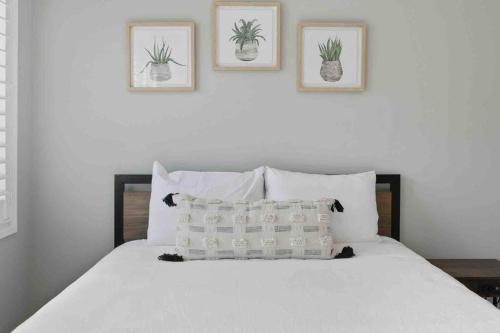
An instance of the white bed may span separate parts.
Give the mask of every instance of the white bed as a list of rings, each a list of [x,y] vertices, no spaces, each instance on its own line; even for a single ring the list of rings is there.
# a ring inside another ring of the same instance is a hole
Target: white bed
[[[306,332],[500,332],[500,311],[456,281],[395,240],[381,236],[380,241],[353,245],[357,257],[350,259],[324,260],[247,260],[193,261],[176,263],[158,261],[157,256],[172,249],[167,247],[147,245],[146,241],[132,241],[117,248],[14,331],[18,333],[35,332],[257,332],[289,333]]]

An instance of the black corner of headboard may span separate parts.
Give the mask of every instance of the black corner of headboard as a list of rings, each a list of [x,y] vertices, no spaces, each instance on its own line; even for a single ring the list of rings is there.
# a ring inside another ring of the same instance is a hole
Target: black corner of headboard
[[[114,246],[116,247],[124,243],[124,199],[125,185],[132,184],[151,184],[152,175],[143,175],[115,174],[114,177]]]
[[[376,179],[377,184],[389,184],[389,190],[392,194],[391,209],[391,237],[399,241],[400,241],[400,216],[401,194],[401,174],[377,174]]]

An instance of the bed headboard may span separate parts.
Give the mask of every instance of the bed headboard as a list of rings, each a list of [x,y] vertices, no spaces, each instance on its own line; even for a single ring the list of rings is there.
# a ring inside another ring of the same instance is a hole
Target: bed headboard
[[[114,240],[115,247],[120,245],[128,241],[139,239],[145,239],[147,235],[148,218],[150,191],[139,190],[141,191],[127,189],[127,185],[151,185],[152,175],[146,175],[120,174],[115,176],[115,217]],[[387,236],[399,240],[400,238],[400,174],[383,174],[377,176],[377,205],[379,216],[378,231],[379,235]]]

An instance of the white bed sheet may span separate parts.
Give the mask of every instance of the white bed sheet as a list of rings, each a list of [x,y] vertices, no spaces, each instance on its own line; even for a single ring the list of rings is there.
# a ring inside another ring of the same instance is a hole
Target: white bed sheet
[[[354,244],[356,258],[339,260],[246,260],[194,261],[177,263],[157,261],[157,256],[172,249],[167,247],[147,245],[145,241],[130,242],[113,251],[15,330],[15,333],[36,332],[219,332],[271,332],[275,333],[314,332],[385,332],[434,332],[500,332],[500,311],[484,300],[401,244],[389,238],[382,238],[379,242]]]

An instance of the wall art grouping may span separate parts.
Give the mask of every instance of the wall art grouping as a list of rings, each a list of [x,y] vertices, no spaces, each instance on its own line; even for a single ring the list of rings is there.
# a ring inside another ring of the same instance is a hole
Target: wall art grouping
[[[366,38],[366,25],[355,22],[306,21],[298,23],[297,36],[297,90],[308,92],[355,91],[363,91],[365,86]],[[246,2],[214,1],[212,11],[212,65],[214,70],[251,71],[280,70],[280,30],[280,2]],[[196,78],[195,71],[195,23],[191,21],[177,21],[149,21],[133,22],[128,24],[129,43],[129,90],[134,91],[194,91]]]

